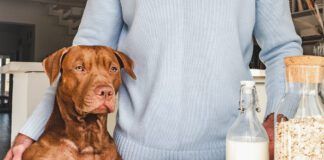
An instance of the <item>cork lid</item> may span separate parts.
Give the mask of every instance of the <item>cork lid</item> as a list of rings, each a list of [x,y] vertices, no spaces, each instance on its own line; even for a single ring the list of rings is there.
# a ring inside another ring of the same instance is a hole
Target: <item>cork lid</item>
[[[324,74],[324,57],[314,56],[295,56],[291,57],[287,57],[285,58],[286,70],[286,78],[288,82],[299,83],[321,83],[323,82]]]
[[[285,62],[286,66],[291,65],[303,65],[314,66],[312,65],[317,66],[324,66],[324,57],[316,56],[290,56],[292,57],[287,57],[285,58]]]

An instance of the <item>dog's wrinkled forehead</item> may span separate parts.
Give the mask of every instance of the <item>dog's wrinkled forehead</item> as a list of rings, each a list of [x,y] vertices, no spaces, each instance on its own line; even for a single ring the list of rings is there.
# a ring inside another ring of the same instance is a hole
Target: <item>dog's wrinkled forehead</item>
[[[93,63],[97,64],[101,62],[105,62],[108,63],[113,62],[119,64],[117,59],[114,53],[114,51],[104,47],[85,47],[79,46],[81,47],[75,47],[70,49],[69,53],[64,55],[61,61],[61,69],[65,68],[62,66],[66,66],[72,65],[75,63],[83,63],[83,65],[86,65],[88,63]]]
[[[95,64],[99,62],[108,61],[113,61],[122,68],[134,79],[136,79],[136,75],[133,71],[133,61],[125,54],[119,51],[116,51],[109,47],[103,46],[71,46],[73,47],[63,48],[53,53],[43,60],[44,69],[50,81],[50,84],[54,84],[53,83],[59,74],[64,65],[70,65],[78,60],[83,62],[84,61],[88,61],[94,59],[98,61],[93,61]]]

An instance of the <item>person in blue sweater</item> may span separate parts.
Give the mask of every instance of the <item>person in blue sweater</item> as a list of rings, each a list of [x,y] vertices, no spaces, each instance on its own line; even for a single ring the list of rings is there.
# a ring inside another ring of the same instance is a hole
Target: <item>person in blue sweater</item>
[[[119,152],[124,160],[194,160],[198,159],[211,160],[225,160],[225,138],[228,130],[237,115],[240,81],[252,79],[249,67],[253,49],[253,35],[262,49],[260,57],[266,66],[266,86],[268,99],[265,117],[274,112],[279,101],[285,93],[285,76],[284,56],[302,55],[301,40],[295,31],[290,14],[288,0],[157,0],[88,0],[78,32],[73,41],[73,45],[105,45],[124,52],[136,62],[134,70],[138,78],[135,82],[127,76],[123,76],[123,84],[119,93],[119,108],[114,136]],[[8,153],[6,160],[12,159],[20,159],[22,153],[31,143],[39,138],[52,111],[56,85],[48,88],[43,100],[21,130],[15,144]]]

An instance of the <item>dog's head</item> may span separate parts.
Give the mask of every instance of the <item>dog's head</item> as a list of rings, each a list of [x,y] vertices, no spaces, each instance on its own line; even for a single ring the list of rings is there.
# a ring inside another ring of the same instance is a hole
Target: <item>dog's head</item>
[[[97,114],[113,112],[115,109],[115,96],[121,84],[121,71],[122,67],[133,79],[137,79],[133,71],[133,61],[123,53],[104,46],[72,46],[74,47],[64,48],[52,54],[43,61],[43,64],[45,71],[49,78],[51,85],[55,81],[59,73],[61,73],[61,78],[58,85],[58,90],[61,94],[62,98],[73,103],[74,108],[76,112],[83,115],[88,113]]]

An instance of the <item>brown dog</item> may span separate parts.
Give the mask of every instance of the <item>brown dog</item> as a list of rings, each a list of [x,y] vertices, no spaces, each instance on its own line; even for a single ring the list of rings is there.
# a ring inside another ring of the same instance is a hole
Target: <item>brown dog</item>
[[[26,150],[23,156],[23,160],[47,160],[51,159],[64,160],[116,160],[121,159],[118,153],[114,142],[108,132],[106,127],[107,121],[107,114],[114,111],[115,107],[115,96],[121,83],[121,76],[120,69],[123,68],[133,79],[137,79],[132,69],[134,64],[131,59],[124,54],[113,50],[113,49],[101,46],[72,46],[74,47],[64,48],[51,55],[43,61],[44,68],[52,84],[61,71],[61,78],[58,84],[54,109],[49,121],[43,134],[39,140]]]

